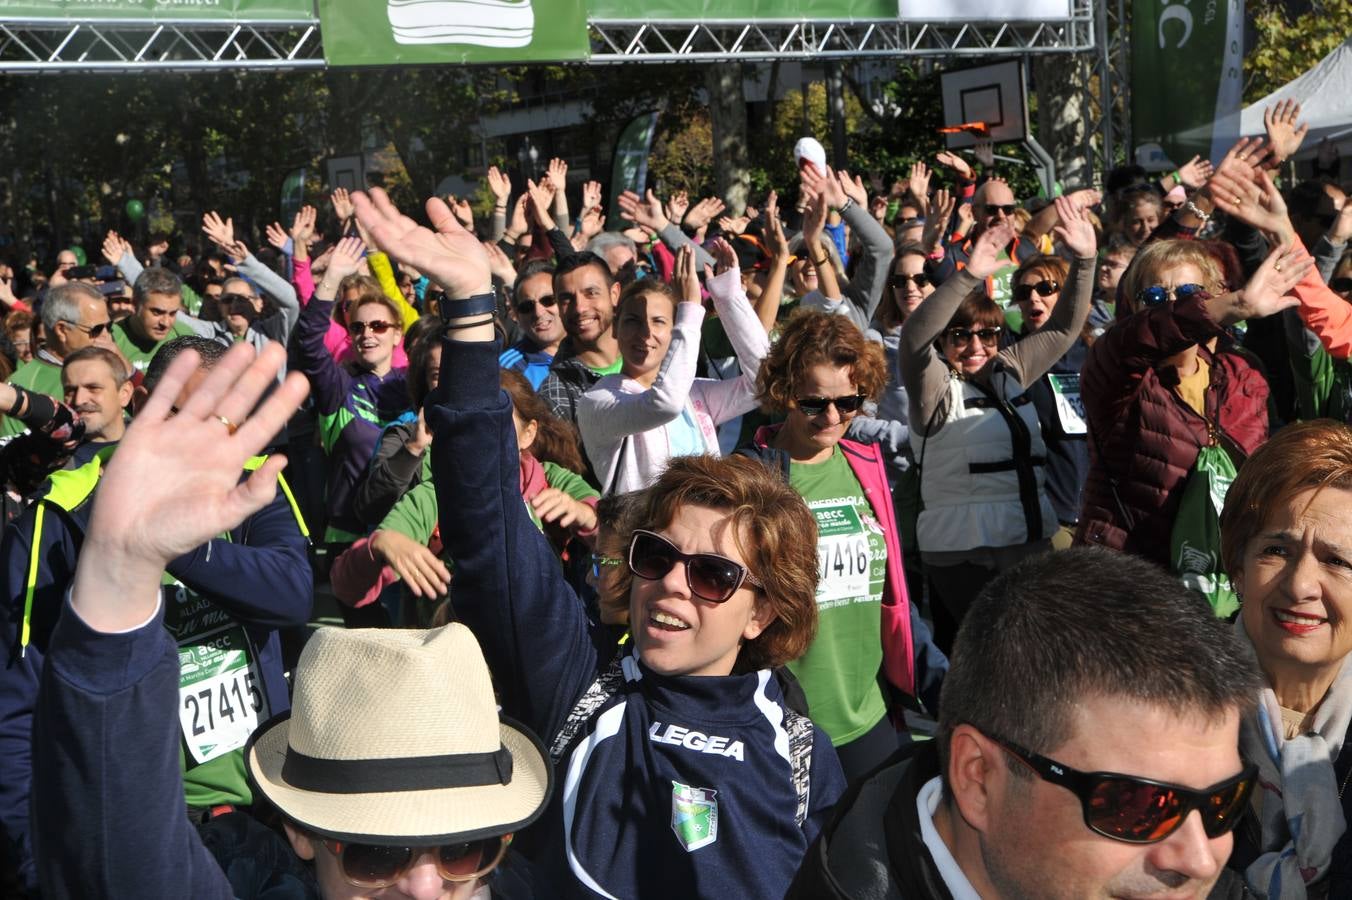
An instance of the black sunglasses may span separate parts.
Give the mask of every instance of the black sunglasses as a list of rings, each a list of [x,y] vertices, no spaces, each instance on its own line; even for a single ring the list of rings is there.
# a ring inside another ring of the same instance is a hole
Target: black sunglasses
[[[1170,300],[1171,294],[1169,290],[1162,286],[1157,285],[1142,289],[1135,297],[1139,305],[1151,307],[1162,305]],[[1181,302],[1199,293],[1205,293],[1205,288],[1198,284],[1185,284],[1175,287],[1172,293],[1173,299]]]
[[[891,287],[899,289],[904,289],[908,282],[913,282],[919,288],[923,288],[930,283],[930,277],[922,272],[914,275],[910,275],[903,273],[898,273],[893,275],[889,278],[888,283]]]
[[[62,320],[67,324],[72,326],[85,333],[92,339],[97,339],[106,331],[111,327],[111,323],[101,323],[91,326],[86,326],[78,322],[67,320]]]
[[[536,304],[543,308],[554,308],[557,302],[554,295],[550,294],[541,297],[536,300],[523,300],[516,303],[515,308],[519,315],[534,315]]]
[[[825,397],[812,397],[796,398],[795,403],[798,409],[810,418],[823,414],[827,406],[834,406],[842,416],[858,411],[865,399],[862,393],[831,398]]]
[[[964,345],[970,342],[973,336],[977,337],[982,343],[988,346],[996,346],[1002,330],[1000,327],[988,327],[974,330],[969,328],[959,327],[946,329],[945,336],[951,342],[958,345]]]
[[[1352,292],[1352,277],[1339,277],[1330,279],[1329,286],[1333,291],[1341,293]]]
[[[511,834],[476,841],[452,843],[430,848],[378,845],[325,840],[324,844],[338,858],[344,878],[352,885],[367,888],[382,888],[395,884],[416,862],[425,851],[431,851],[436,860],[439,873],[444,880],[461,883],[474,881],[484,876],[498,865],[512,840]]]
[[[985,215],[993,215],[996,211],[1001,212],[1007,217],[1012,217],[1018,208],[1017,204],[1005,204],[1001,205],[985,204],[983,208]]]
[[[1082,772],[1004,740],[991,738],[1006,751],[1026,765],[1044,781],[1066,788],[1080,799],[1085,825],[1096,833],[1121,842],[1144,844],[1162,841],[1178,830],[1194,809],[1201,814],[1204,831],[1213,840],[1231,831],[1238,822],[1257,778],[1258,767],[1250,763],[1237,775],[1201,791],[1169,783],[1109,772]]]
[[[628,555],[628,567],[635,576],[652,581],[663,579],[679,562],[684,563],[687,585],[694,596],[715,603],[726,602],[746,581],[760,589],[765,586],[746,567],[729,558],[713,553],[685,553],[659,534],[638,528],[633,532]]]
[[[1057,281],[1043,280],[1033,284],[1023,284],[1017,285],[1013,288],[1012,295],[1015,302],[1025,302],[1031,299],[1034,292],[1043,297],[1047,297],[1060,291],[1061,287]]]
[[[378,321],[364,322],[355,321],[348,324],[348,328],[349,334],[354,337],[360,337],[368,329],[373,333],[377,335],[382,335],[391,329],[395,327],[393,323],[377,320]]]

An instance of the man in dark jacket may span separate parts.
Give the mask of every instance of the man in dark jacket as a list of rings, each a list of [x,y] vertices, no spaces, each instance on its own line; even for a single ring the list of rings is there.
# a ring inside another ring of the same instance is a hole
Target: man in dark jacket
[[[1179,583],[1148,563],[1122,554],[1078,549],[1032,558],[990,583],[964,620],[943,692],[937,739],[894,759],[853,786],[808,854],[788,895],[792,898],[905,898],[1037,898],[1242,896],[1242,883],[1222,879],[1233,842],[1231,831],[1248,799],[1257,771],[1240,760],[1238,724],[1259,693],[1256,663],[1237,636]]]
[[[313,604],[313,584],[301,522],[284,492],[235,528],[172,561],[164,570],[165,627],[172,633],[180,653],[180,747],[188,815],[200,820],[253,802],[245,777],[242,747],[255,726],[290,706],[277,629],[305,624]],[[80,554],[102,470],[118,445],[108,442],[86,465],[54,474],[37,501],[7,529],[0,550],[0,577],[4,577],[6,609],[0,624],[5,656],[0,675],[0,823],[10,851],[20,859],[24,881],[31,886],[35,878],[29,843],[29,797],[32,772],[31,725],[44,659]],[[145,377],[150,388],[182,349],[195,349],[209,365],[223,357],[226,348],[202,338],[190,337],[167,342]]]

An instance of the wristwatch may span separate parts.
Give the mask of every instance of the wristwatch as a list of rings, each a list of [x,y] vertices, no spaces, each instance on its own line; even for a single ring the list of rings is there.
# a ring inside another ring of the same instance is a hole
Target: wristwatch
[[[487,292],[466,298],[443,300],[438,306],[440,316],[443,322],[448,322],[452,320],[485,313],[491,314],[496,312],[497,302],[495,294],[491,292]]]

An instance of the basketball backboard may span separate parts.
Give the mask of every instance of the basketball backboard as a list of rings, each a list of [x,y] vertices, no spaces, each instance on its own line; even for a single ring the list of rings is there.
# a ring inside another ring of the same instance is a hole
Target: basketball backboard
[[[945,126],[956,126],[968,123],[984,122],[989,132],[989,139],[995,144],[1022,141],[1027,135],[1028,127],[1026,93],[1022,62],[1010,61],[995,64],[944,72],[940,74]],[[945,135],[948,149],[972,147],[980,137],[968,129]]]

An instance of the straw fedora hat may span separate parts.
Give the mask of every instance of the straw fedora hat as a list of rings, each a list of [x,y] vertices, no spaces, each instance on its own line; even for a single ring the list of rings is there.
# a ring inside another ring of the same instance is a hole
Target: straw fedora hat
[[[487,664],[472,633],[460,624],[429,630],[320,628],[308,642],[297,666],[292,710],[258,727],[245,751],[249,773],[260,793],[296,823],[326,838],[379,844],[435,844],[500,835],[526,826],[541,814],[552,790],[552,772],[539,739],[527,729],[499,718]]]

